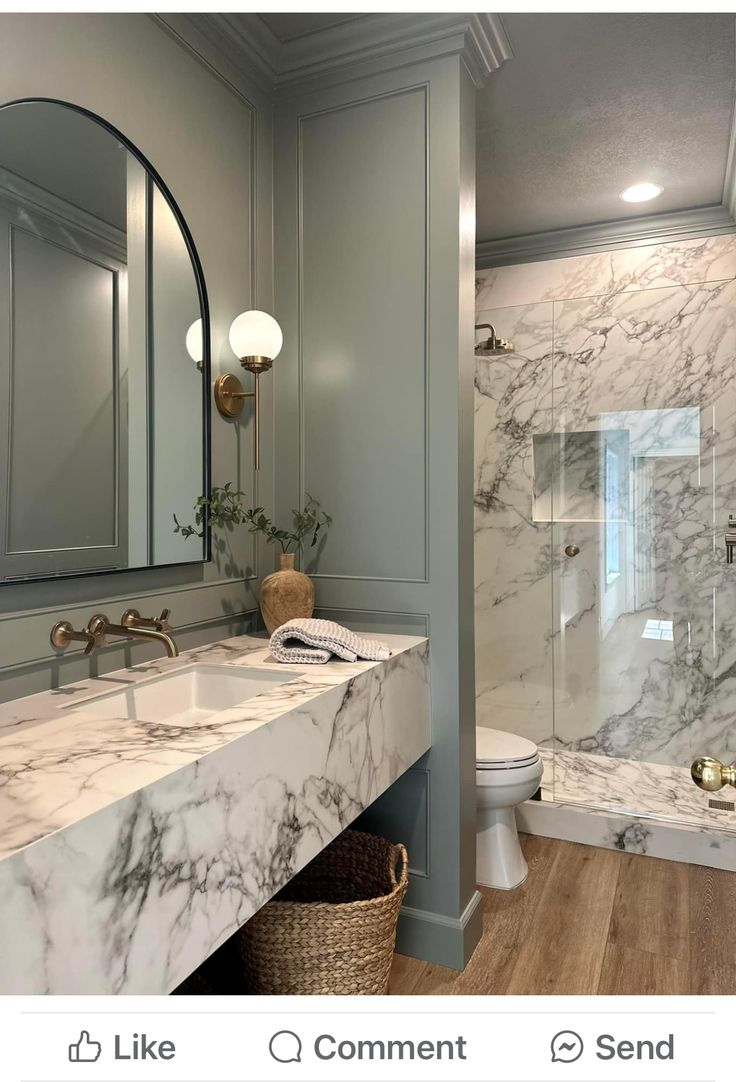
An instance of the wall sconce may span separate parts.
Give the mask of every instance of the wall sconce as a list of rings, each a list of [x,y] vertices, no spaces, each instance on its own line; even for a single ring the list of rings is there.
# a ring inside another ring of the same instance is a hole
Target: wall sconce
[[[200,372],[203,370],[203,358],[204,354],[203,341],[202,318],[193,321],[186,334],[185,342],[187,351]]]
[[[245,398],[254,398],[254,458],[255,470],[260,468],[260,403],[259,376],[270,369],[283,344],[283,335],[278,323],[273,317],[262,311],[252,310],[238,315],[230,326],[229,339],[231,347],[243,367],[254,374],[254,391],[246,392],[237,376],[230,374],[220,375],[214,385],[215,402],[221,415],[226,418],[235,418],[241,414]]]

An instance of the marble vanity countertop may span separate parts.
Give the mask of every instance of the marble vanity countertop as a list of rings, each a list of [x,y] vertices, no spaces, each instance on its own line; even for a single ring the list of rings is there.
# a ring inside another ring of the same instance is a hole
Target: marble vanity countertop
[[[0,993],[163,993],[173,988],[431,746],[427,639],[382,634],[393,653],[388,661],[283,666],[271,658],[266,637],[237,637],[164,659],[0,705]],[[78,707],[93,694],[122,689],[193,662],[294,672],[296,677],[195,725],[179,726],[100,716]]]

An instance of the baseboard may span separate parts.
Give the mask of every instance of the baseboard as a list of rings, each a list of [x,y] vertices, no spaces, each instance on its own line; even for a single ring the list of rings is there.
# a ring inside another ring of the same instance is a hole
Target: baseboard
[[[403,905],[399,919],[396,949],[399,953],[458,970],[464,969],[480,939],[482,932],[482,896],[475,890],[461,917],[455,918]]]

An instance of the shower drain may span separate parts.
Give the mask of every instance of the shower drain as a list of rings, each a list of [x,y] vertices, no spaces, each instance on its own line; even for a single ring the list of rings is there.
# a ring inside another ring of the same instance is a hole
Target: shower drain
[[[731,801],[722,800],[710,798],[708,803],[710,808],[715,810],[728,811],[732,812],[736,810],[736,803]]]

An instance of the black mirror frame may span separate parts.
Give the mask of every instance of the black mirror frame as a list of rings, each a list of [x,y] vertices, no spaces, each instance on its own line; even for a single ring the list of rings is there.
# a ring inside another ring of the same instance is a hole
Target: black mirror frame
[[[101,126],[122,143],[144,168],[160,190],[169,205],[184,238],[192,265],[198,294],[203,328],[203,367],[202,372],[204,391],[202,398],[203,450],[203,495],[209,499],[211,491],[211,410],[209,390],[211,383],[210,312],[203,268],[189,227],[168,186],[154,166],[126,135],[104,118],[87,108],[65,100],[45,97],[27,97],[0,103],[0,111],[20,105],[35,104],[57,105],[73,110]],[[58,582],[82,577],[115,575],[159,570],[180,567],[192,567],[212,561],[211,531],[206,516],[203,525],[204,549],[202,559],[168,564],[151,564],[138,567],[115,568],[103,571],[93,569],[0,582],[0,586],[16,586],[42,582]]]

